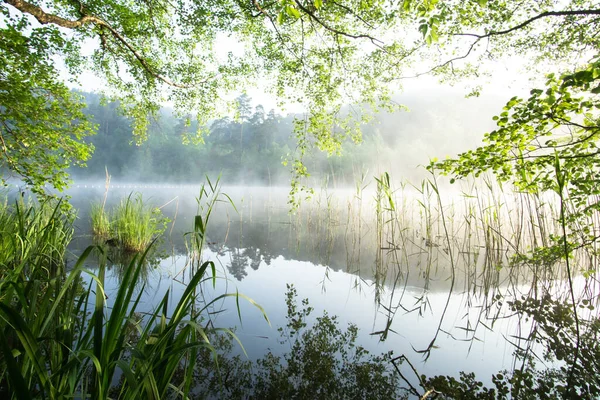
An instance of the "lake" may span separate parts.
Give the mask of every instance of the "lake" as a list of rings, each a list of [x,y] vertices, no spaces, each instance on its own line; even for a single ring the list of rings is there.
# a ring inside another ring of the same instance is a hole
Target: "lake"
[[[511,311],[509,302],[523,298],[540,298],[547,292],[558,298],[569,299],[564,266],[559,262],[542,268],[511,262],[513,255],[541,244],[549,231],[558,229],[555,220],[556,209],[552,200],[507,193],[495,188],[482,194],[476,186],[443,189],[447,194],[437,195],[438,186],[386,188],[374,184],[343,190],[318,190],[310,201],[302,201],[300,208],[291,212],[287,202],[288,188],[242,187],[222,187],[221,192],[226,194],[212,211],[202,259],[216,262],[219,279],[214,290],[208,285],[202,290],[207,301],[224,292],[244,294],[262,307],[270,322],[266,321],[262,312],[250,302],[241,299],[239,315],[235,300],[227,299],[214,305],[212,318],[215,326],[234,328],[250,360],[261,359],[268,351],[278,355],[290,349],[280,343],[277,328],[286,324],[287,307],[285,302],[287,285],[293,283],[300,299],[308,298],[315,310],[308,321],[312,322],[325,311],[338,317],[342,326],[352,323],[359,327],[357,343],[376,354],[393,351],[394,356],[406,356],[419,374],[459,376],[460,371],[475,372],[478,380],[490,385],[492,375],[502,370],[511,370],[518,366],[514,353],[518,349],[542,352],[527,339],[534,330],[532,321]],[[107,194],[107,209],[134,192],[142,193],[144,200],[160,209],[171,221],[147,272],[142,300],[143,308],[150,312],[168,290],[174,300],[182,293],[191,274],[191,264],[184,234],[193,230],[195,215],[202,212],[197,201],[200,185],[137,184],[112,182]],[[92,242],[89,211],[92,202],[103,202],[105,183],[76,182],[68,192],[78,213],[76,239],[70,247],[77,255]],[[573,281],[581,298],[587,293],[598,293],[595,280],[578,273]],[[115,266],[108,271],[106,292],[109,300],[119,284],[119,268]],[[403,377],[417,387],[418,380],[410,365],[402,364]],[[236,344],[232,354],[243,354],[241,347]],[[589,319],[596,312],[581,312]]]

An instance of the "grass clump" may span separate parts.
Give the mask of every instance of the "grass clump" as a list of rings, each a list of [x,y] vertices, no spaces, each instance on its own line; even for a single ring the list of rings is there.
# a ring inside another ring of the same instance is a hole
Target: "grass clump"
[[[111,234],[110,223],[110,218],[109,213],[105,210],[104,205],[98,204],[96,203],[91,206],[90,214],[92,229],[94,236],[104,239],[109,238]]]
[[[108,239],[112,243],[118,244],[123,250],[137,252],[142,251],[148,247],[155,238],[163,234],[169,221],[162,213],[159,209],[145,204],[143,200],[142,195],[138,193],[135,197],[131,194],[117,205],[112,212],[108,212],[102,205],[96,204],[92,205],[91,213],[92,229],[95,236],[102,239]]]
[[[4,279],[12,275],[24,275],[29,277],[35,269],[34,266],[43,261],[45,266],[44,273],[48,275],[55,275],[64,268],[64,258],[67,247],[73,236],[73,215],[61,209],[62,201],[48,199],[39,203],[19,197],[12,205],[6,200],[0,204],[0,277]]]

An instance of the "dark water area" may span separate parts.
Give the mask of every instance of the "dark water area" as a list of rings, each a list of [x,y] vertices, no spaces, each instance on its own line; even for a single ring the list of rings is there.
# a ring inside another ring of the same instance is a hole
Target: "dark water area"
[[[509,268],[510,248],[489,245],[490,238],[471,225],[468,215],[473,215],[473,222],[487,219],[470,211],[464,199],[441,206],[421,193],[408,190],[396,194],[396,210],[378,206],[376,190],[321,192],[292,213],[287,203],[287,188],[222,187],[222,192],[230,196],[234,206],[225,198],[216,204],[209,223],[207,244],[202,253],[202,259],[216,262],[218,278],[215,290],[208,284],[202,291],[207,301],[223,293],[242,293],[264,308],[269,324],[259,309],[248,301],[240,300],[241,323],[235,300],[219,302],[214,308],[213,325],[234,328],[250,359],[258,359],[270,351],[278,355],[290,349],[278,342],[277,327],[285,325],[287,284],[294,284],[300,299],[307,298],[315,309],[311,320],[325,312],[338,316],[342,326],[353,322],[360,329],[358,343],[376,354],[393,351],[395,356],[405,355],[421,374],[458,376],[461,371],[475,372],[479,380],[489,384],[493,373],[515,367],[514,350],[532,345],[527,340],[532,322],[510,312],[507,304],[510,300],[545,292],[562,293],[566,287],[564,275],[559,265],[554,271],[537,272],[527,268]],[[107,210],[134,192],[142,193],[145,202],[159,208],[170,220],[156,252],[152,253],[144,282],[141,308],[150,312],[169,289],[173,304],[185,288],[191,273],[186,234],[193,229],[194,217],[203,211],[197,202],[200,185],[144,185],[112,183],[106,198]],[[74,259],[93,241],[89,216],[90,204],[103,202],[105,191],[104,183],[76,183],[67,193],[78,213],[75,238],[70,248]],[[108,302],[118,286],[122,270],[116,258],[105,279]],[[581,290],[596,290],[580,275],[574,281]],[[404,364],[405,375],[416,385],[414,373]],[[94,272],[94,260],[90,258],[87,266]],[[525,246],[527,239],[522,239],[513,246]],[[242,354],[241,348],[236,345],[233,353]],[[502,199],[503,206],[515,199]],[[498,229],[513,228],[498,224]],[[506,237],[516,234],[502,231]],[[453,234],[444,235],[449,228]]]

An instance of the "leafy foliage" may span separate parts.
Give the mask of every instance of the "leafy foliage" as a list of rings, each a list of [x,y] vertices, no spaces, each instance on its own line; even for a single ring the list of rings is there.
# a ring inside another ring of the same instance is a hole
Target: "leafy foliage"
[[[224,105],[227,92],[261,82],[283,104],[299,103],[305,106],[306,114],[297,118],[293,127],[299,145],[288,160],[292,170],[293,194],[303,190],[301,182],[310,173],[303,161],[312,148],[318,148],[330,155],[337,154],[345,137],[360,143],[362,124],[381,108],[396,109],[389,96],[403,78],[433,73],[452,80],[483,73],[480,61],[515,54],[533,54],[539,60],[552,60],[557,67],[581,65],[577,55],[597,52],[598,8],[593,1],[558,2],[550,0],[513,3],[502,1],[389,1],[385,0],[351,1],[289,0],[274,2],[222,0],[208,4],[195,2],[154,0],[140,3],[92,1],[84,2],[4,0],[0,6],[3,24],[1,56],[10,68],[1,81],[7,85],[8,101],[15,109],[39,112],[34,105],[40,101],[39,91],[52,94],[52,124],[61,129],[78,120],[80,127],[69,132],[75,141],[64,141],[69,135],[59,135],[54,149],[68,161],[84,161],[90,153],[81,144],[80,138],[94,129],[79,116],[80,106],[67,95],[52,57],[62,58],[71,77],[76,77],[84,70],[92,71],[104,81],[111,96],[120,99],[120,109],[131,119],[136,144],[146,139],[151,117],[157,117],[162,103],[169,102],[175,105],[177,113],[190,123],[191,115],[198,121],[196,132],[182,135],[185,142],[202,143],[208,120]],[[62,160],[54,158],[43,175],[28,160],[32,157],[45,157],[31,147],[18,149],[9,168],[39,184],[44,180],[63,188]],[[20,119],[13,113],[9,129],[27,134],[47,118],[43,112],[38,118]],[[16,79],[31,69],[37,79]],[[344,104],[355,105],[348,112],[341,110]],[[84,46],[93,50],[81,52]]]
[[[20,56],[23,62],[14,68],[22,73],[32,68],[43,71],[43,82],[36,82],[25,79],[3,79],[7,82],[22,82],[23,86],[10,89],[14,107],[34,111],[30,103],[37,87],[47,92],[59,87],[63,92],[55,94],[57,100],[54,115],[56,126],[62,127],[79,118],[76,113],[81,107],[68,99],[54,63],[50,61],[53,54],[62,57],[70,75],[75,78],[84,70],[90,70],[102,78],[112,96],[120,99],[123,112],[133,119],[133,131],[137,144],[146,139],[150,117],[157,117],[160,103],[172,102],[181,116],[192,113],[198,122],[197,134],[186,135],[184,139],[201,141],[205,123],[224,105],[223,94],[234,88],[238,89],[260,80],[273,83],[271,89],[282,101],[307,102],[310,115],[299,135],[313,135],[318,146],[331,152],[339,145],[338,137],[351,122],[336,123],[335,117],[344,101],[341,89],[350,83],[360,99],[372,102],[386,91],[373,91],[375,75],[369,65],[372,60],[363,56],[360,43],[335,32],[334,28],[311,12],[314,6],[293,2],[266,4],[248,3],[226,0],[210,4],[165,1],[159,0],[132,4],[125,2],[29,2],[21,0],[4,0],[0,7],[6,29],[2,30],[3,58],[8,58],[12,50],[29,51],[31,58]],[[380,16],[376,13],[358,18],[348,15],[346,7],[335,7],[328,10],[335,25],[355,28],[371,20],[375,23]],[[226,35],[241,44],[236,51],[222,51]],[[344,63],[352,61],[360,67],[352,69],[353,80],[344,79]],[[91,43],[95,46],[90,55],[80,51]],[[90,133],[92,127],[83,125],[79,134]],[[73,154],[72,160],[87,158],[81,152]],[[331,129],[338,125],[343,129],[333,135]],[[50,181],[63,188],[63,180]],[[24,125],[18,129],[28,131],[32,127]],[[30,50],[23,46],[24,41],[30,46]],[[19,167],[16,159],[12,168]]]
[[[570,304],[565,304],[563,300],[545,296],[541,299],[525,298],[510,303],[511,309],[524,317],[533,318],[534,326],[528,339],[542,348],[544,354],[536,356],[548,365],[539,369],[535,367],[533,350],[537,347],[516,350],[517,359],[523,364],[521,368],[496,374],[492,378],[494,388],[487,388],[472,374],[461,373],[459,380],[448,376],[438,376],[426,379],[426,384],[442,394],[442,398],[455,399],[496,399],[525,398],[563,399],[596,398],[600,395],[598,388],[599,366],[597,361],[600,348],[597,341],[600,325],[597,317],[583,323],[580,343],[575,342],[577,336],[575,321]],[[581,354],[571,376],[571,366],[573,362],[573,349],[578,345]],[[589,301],[585,300],[580,304],[580,309],[593,308]]]
[[[545,89],[533,89],[528,99],[512,98],[506,105],[503,112],[493,119],[497,121],[498,129],[483,136],[487,145],[464,153],[456,160],[447,160],[434,166],[457,177],[462,177],[472,174],[478,175],[486,170],[493,170],[501,181],[510,181],[516,184],[519,189],[536,193],[556,189],[554,170],[555,157],[559,158],[565,168],[570,171],[570,192],[575,195],[584,196],[595,193],[589,180],[597,167],[596,158],[597,152],[596,145],[599,131],[597,110],[600,105],[596,92],[600,79],[600,62],[596,61],[584,69],[558,77],[552,74],[548,76]],[[582,199],[578,197],[578,205],[582,204]]]
[[[593,215],[600,210],[596,196],[599,192],[595,183],[600,167],[597,143],[600,138],[600,128],[597,111],[600,107],[599,89],[600,79],[600,62],[596,60],[586,67],[575,72],[558,76],[549,74],[545,89],[533,89],[529,99],[511,98],[500,115],[494,118],[499,128],[485,135],[484,146],[460,154],[458,158],[432,164],[429,168],[438,169],[453,176],[452,181],[473,174],[477,176],[485,171],[492,171],[500,181],[509,181],[521,191],[537,194],[553,192],[568,200],[570,206],[564,220],[569,228],[569,248],[585,247],[596,241],[599,235],[591,222]],[[549,238],[555,245],[555,259],[565,255],[560,243],[561,238]],[[535,250],[540,254],[551,250],[547,248]]]
[[[0,76],[0,148],[2,156],[0,160],[0,170],[8,172],[25,181],[37,194],[44,193],[43,185],[49,183],[58,189],[63,189],[68,183],[67,168],[73,164],[84,165],[94,148],[82,142],[84,137],[93,133],[95,129],[83,112],[84,106],[79,95],[71,92],[61,80],[54,66],[53,56],[67,50],[70,46],[56,27],[49,27],[34,29],[27,35],[22,32],[30,28],[25,19],[18,19],[5,24],[0,30],[0,63],[3,67]],[[11,13],[4,6],[0,6],[0,15],[7,19]],[[3,175],[0,182],[5,183],[7,177]]]
[[[290,344],[290,352],[281,358],[270,353],[264,358],[258,361],[258,370],[255,375],[253,398],[312,398],[365,399],[398,398],[402,393],[398,386],[397,377],[390,368],[390,354],[375,356],[356,343],[358,328],[351,324],[344,330],[340,328],[336,317],[324,313],[322,317],[317,317],[313,326],[307,328],[307,318],[313,311],[306,298],[302,302],[302,308],[298,309],[296,301],[297,293],[293,286],[288,285],[286,302],[288,309],[286,327],[278,328],[284,341]]]

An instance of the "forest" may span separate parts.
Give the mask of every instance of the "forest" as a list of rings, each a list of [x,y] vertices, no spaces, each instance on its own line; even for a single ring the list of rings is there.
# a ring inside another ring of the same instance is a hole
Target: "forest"
[[[131,121],[119,112],[119,104],[114,101],[102,106],[100,95],[85,92],[86,113],[97,127],[97,133],[85,140],[94,146],[94,151],[84,167],[71,168],[70,173],[74,180],[105,180],[105,166],[115,181],[196,183],[206,175],[213,177],[220,176],[228,184],[240,184],[262,186],[289,186],[290,170],[284,164],[291,162],[298,143],[293,126],[295,114],[279,115],[273,110],[265,111],[260,104],[253,106],[250,96],[242,95],[236,98],[235,118],[227,116],[213,121],[201,143],[183,142],[182,138],[199,129],[196,122],[186,125],[186,119],[173,117],[172,110],[162,109],[160,117],[150,122],[148,140],[139,146],[133,145]],[[338,154],[331,156],[318,152],[308,155],[305,162],[312,176],[311,183],[315,188],[326,184],[332,187],[352,186],[363,174],[389,171],[405,179],[419,180],[425,173],[419,166],[427,163],[429,158],[454,155],[467,148],[463,143],[480,139],[480,131],[494,125],[491,120],[496,104],[502,104],[500,95],[483,99],[467,99],[459,92],[446,89],[442,97],[428,98],[404,93],[398,100],[408,108],[398,113],[381,113],[371,122],[363,127],[360,144],[348,139]]]

